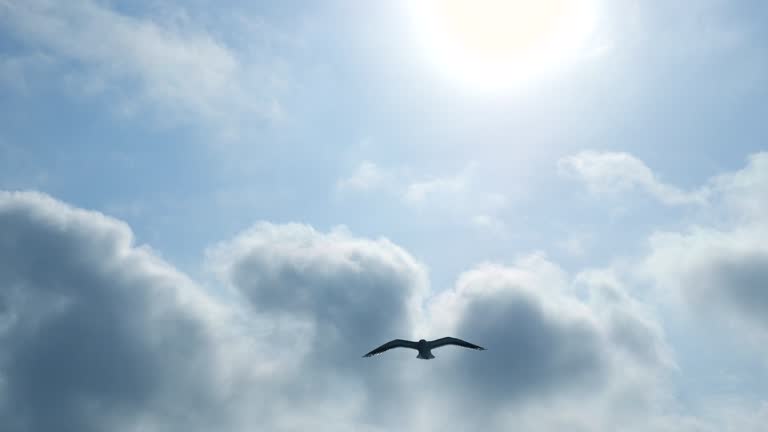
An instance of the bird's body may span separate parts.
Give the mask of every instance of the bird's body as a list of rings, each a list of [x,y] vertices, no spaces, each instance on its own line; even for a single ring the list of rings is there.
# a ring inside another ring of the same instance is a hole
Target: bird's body
[[[455,345],[478,350],[486,350],[484,348],[456,338],[450,337],[445,337],[431,341],[427,341],[422,339],[417,342],[399,339],[396,339],[386,343],[366,354],[364,357],[369,357],[380,354],[388,350],[395,348],[408,348],[418,350],[417,358],[426,360],[436,358],[430,350],[447,345]]]
[[[422,339],[417,342],[417,347],[418,353],[417,358],[422,359],[433,359],[434,357],[431,352],[431,347],[430,349],[429,344],[426,340]]]

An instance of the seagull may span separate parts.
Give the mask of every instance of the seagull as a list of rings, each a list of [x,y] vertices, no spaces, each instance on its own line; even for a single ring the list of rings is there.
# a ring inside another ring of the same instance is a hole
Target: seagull
[[[366,354],[362,357],[371,357],[377,355],[394,348],[409,348],[417,350],[418,354],[417,358],[426,360],[436,358],[432,355],[431,350],[437,348],[447,345],[455,345],[478,350],[486,350],[484,348],[462,340],[457,338],[449,337],[444,337],[431,341],[427,341],[422,339],[417,342],[399,339],[395,339],[382,345]]]

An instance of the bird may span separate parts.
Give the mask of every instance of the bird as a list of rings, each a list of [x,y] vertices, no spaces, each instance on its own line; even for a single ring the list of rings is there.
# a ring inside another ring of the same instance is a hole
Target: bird
[[[447,345],[455,345],[478,350],[485,350],[487,349],[454,337],[444,337],[431,341],[422,339],[416,342],[400,339],[395,339],[384,344],[364,355],[363,357],[371,357],[377,355],[394,348],[408,348],[418,350],[417,358],[426,360],[435,358],[431,350]]]

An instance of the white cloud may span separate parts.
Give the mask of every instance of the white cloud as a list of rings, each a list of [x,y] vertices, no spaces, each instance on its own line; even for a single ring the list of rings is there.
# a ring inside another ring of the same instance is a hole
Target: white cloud
[[[503,233],[507,230],[500,213],[507,205],[507,197],[502,193],[485,191],[479,180],[477,163],[471,162],[455,175],[433,176],[425,179],[412,175],[406,168],[390,169],[381,167],[370,161],[361,162],[350,176],[337,181],[337,191],[354,192],[384,192],[392,199],[404,203],[412,212],[440,214],[442,218],[454,218],[461,224],[496,233]]]
[[[633,159],[625,155],[607,159],[602,156],[572,159],[565,163],[568,168],[581,167],[572,172],[580,173],[596,188],[617,186],[621,189],[628,185],[643,185],[645,191],[668,203],[701,202],[706,212],[691,213],[689,223],[679,230],[656,231],[648,238],[648,253],[640,259],[614,265],[615,272],[628,280],[641,276],[632,283],[638,288],[649,285],[654,288],[646,294],[674,320],[678,332],[695,330],[708,335],[707,343],[715,353],[725,346],[738,351],[731,354],[735,357],[760,355],[768,338],[768,290],[768,250],[763,239],[768,238],[768,200],[768,154],[761,152],[750,156],[745,167],[737,171],[714,176],[693,192],[673,192],[659,184],[641,161],[622,164]],[[651,430],[735,431],[740,430],[760,430],[765,414],[765,396],[758,393],[740,394],[756,371],[747,369],[731,370],[732,364],[719,364],[718,360],[691,359],[691,353],[684,353],[687,363],[693,370],[680,372],[690,374],[716,372],[737,373],[744,382],[736,387],[711,393],[707,390],[694,391],[685,411],[655,418]],[[686,380],[697,381],[696,375],[689,375]],[[636,174],[620,174],[620,169]],[[687,335],[698,339],[702,335]]]
[[[467,224],[479,229],[496,233],[506,233],[506,226],[500,213],[507,205],[507,197],[501,193],[488,191],[480,183],[478,173],[478,163],[470,162],[459,172],[452,176],[440,176],[422,180],[411,180],[405,185],[401,194],[402,200],[415,211],[439,214],[443,217],[450,216],[458,218],[462,224]]]
[[[722,217],[705,225],[692,225],[682,232],[656,232],[649,239],[650,252],[644,263],[644,270],[669,300],[686,302],[707,317],[717,314],[722,322],[736,326],[768,337],[768,291],[768,247],[764,241],[768,236],[768,208],[765,203],[768,196],[768,154],[760,153],[751,156],[745,169],[715,177],[709,183],[713,191],[713,200],[717,206],[713,210]]]
[[[226,411],[227,369],[221,368],[230,362],[218,327],[226,320],[227,312],[205,295],[192,281],[156,257],[148,248],[134,246],[131,231],[125,224],[93,212],[77,210],[39,194],[0,192],[0,369],[0,421],[5,429],[14,432],[57,429],[62,431],[133,430],[141,424],[149,430],[165,429],[167,425],[188,430],[206,430],[219,424],[219,417]]]
[[[768,236],[768,153],[762,152],[751,155],[743,169],[714,176],[694,192],[685,192],[660,182],[643,162],[625,153],[582,152],[574,156],[562,159],[559,165],[564,172],[579,176],[595,191],[620,191],[637,185],[666,204],[706,203],[706,212],[699,223],[689,223],[683,230],[654,232],[648,239],[649,251],[636,268],[645,280],[651,281],[656,288],[655,293],[659,301],[680,306],[686,305],[701,318],[710,321],[712,316],[718,317],[716,322],[748,337],[768,339],[768,292],[768,248],[763,240]]]
[[[431,304],[432,335],[453,334],[490,346],[486,356],[470,356],[462,352],[446,350],[437,354],[441,362],[435,368],[435,375],[444,376],[447,410],[460,408],[474,413],[453,426],[459,430],[480,423],[486,428],[504,430],[512,425],[534,431],[556,431],[566,426],[578,430],[612,430],[634,424],[638,430],[644,430],[648,420],[659,415],[657,406],[665,396],[660,383],[672,364],[669,349],[664,341],[664,334],[654,317],[629,295],[619,282],[600,273],[583,274],[572,279],[561,269],[541,255],[535,254],[520,259],[511,266],[483,265],[461,275],[454,289],[441,293]],[[453,394],[449,389],[461,388],[461,394]]]
[[[715,191],[722,204],[732,216],[738,218],[740,222],[761,222],[768,218],[768,169],[768,152],[761,152],[750,155],[747,166],[743,169],[732,173],[728,173],[717,176],[709,182],[709,187]]]
[[[64,3],[46,0],[15,1],[5,0],[0,5],[3,12],[0,20],[11,34],[34,47],[42,50],[49,58],[77,68],[78,72],[55,71],[85,93],[116,91],[123,99],[122,110],[129,111],[144,107],[145,102],[152,106],[159,105],[168,118],[169,113],[183,117],[189,114],[222,122],[228,118],[246,113],[268,119],[275,114],[274,99],[269,96],[270,79],[269,72],[248,63],[201,26],[196,26],[187,19],[159,20],[124,15],[101,3],[89,0],[76,0]]]
[[[498,218],[484,214],[479,214],[472,217],[471,221],[473,225],[481,229],[486,230],[490,232],[497,233],[502,233],[506,232],[506,226],[502,220]]]
[[[558,161],[558,167],[561,174],[568,177],[576,178],[586,183],[590,191],[597,194],[618,193],[637,188],[641,189],[651,196],[667,205],[705,204],[709,193],[707,189],[687,192],[663,182],[646,166],[644,162],[627,153],[619,152],[606,152],[584,151],[577,154],[563,158]]]
[[[341,191],[368,191],[384,187],[389,179],[389,173],[379,168],[375,163],[368,161],[363,161],[358,165],[353,173],[349,177],[338,180],[337,185],[337,189]]]
[[[659,320],[608,270],[589,270],[572,277],[540,253],[524,257],[509,265],[483,264],[461,275],[455,286],[428,301],[427,270],[404,250],[385,239],[372,240],[356,237],[341,227],[324,234],[306,225],[261,223],[207,250],[208,264],[234,292],[226,299],[216,298],[159,258],[148,247],[135,245],[127,225],[97,213],[72,208],[39,193],[0,193],[0,422],[12,432],[54,429],[63,431],[116,430],[304,430],[308,428],[343,431],[508,429],[514,427],[536,432],[570,429],[596,431],[705,430],[723,419],[695,419],[676,409],[666,378],[675,367]],[[370,360],[359,357],[374,346],[395,337],[436,337],[448,334],[462,337],[490,348],[482,353],[443,347],[432,362],[415,361],[413,351],[396,350]]]
[[[423,203],[429,199],[446,200],[455,199],[457,195],[466,193],[471,175],[474,167],[471,165],[455,176],[438,177],[426,180],[416,181],[408,184],[403,195],[403,199],[409,204],[416,205]]]

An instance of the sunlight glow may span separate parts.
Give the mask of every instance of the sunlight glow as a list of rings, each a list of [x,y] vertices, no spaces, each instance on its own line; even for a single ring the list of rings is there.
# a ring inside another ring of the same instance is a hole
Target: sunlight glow
[[[595,24],[595,0],[415,0],[406,4],[426,56],[435,63],[440,72],[478,89],[492,89],[513,86],[563,66],[579,55]]]

